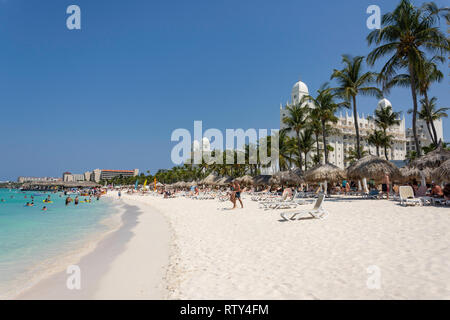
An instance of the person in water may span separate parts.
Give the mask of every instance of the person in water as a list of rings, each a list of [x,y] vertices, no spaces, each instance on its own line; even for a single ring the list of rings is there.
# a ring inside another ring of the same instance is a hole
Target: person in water
[[[77,195],[74,202],[75,205],[78,205],[79,203],[79,198]]]
[[[47,207],[45,205],[42,209],[42,211],[47,211]]]

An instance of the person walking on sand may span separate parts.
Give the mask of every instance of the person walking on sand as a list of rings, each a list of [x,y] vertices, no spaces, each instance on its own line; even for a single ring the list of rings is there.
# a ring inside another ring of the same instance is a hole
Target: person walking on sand
[[[388,172],[385,172],[385,173],[382,184],[382,192],[387,194],[387,200],[389,200],[390,186],[390,178]]]
[[[235,182],[233,183],[235,196],[233,209],[237,208],[236,207],[236,199],[240,202],[241,206],[242,209],[244,207],[241,198],[241,188],[238,182],[237,181],[233,181]]]
[[[121,191],[119,189],[118,193],[118,197],[120,200],[121,196]]]
[[[232,183],[230,183],[230,200],[233,204],[233,210],[236,206],[236,200],[234,184]]]

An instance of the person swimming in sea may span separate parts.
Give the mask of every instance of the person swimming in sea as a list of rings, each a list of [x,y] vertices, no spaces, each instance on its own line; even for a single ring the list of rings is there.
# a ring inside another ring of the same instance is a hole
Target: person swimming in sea
[[[78,205],[79,203],[79,198],[77,195],[74,202],[75,205]]]
[[[42,211],[47,211],[47,207],[45,205],[42,209]]]

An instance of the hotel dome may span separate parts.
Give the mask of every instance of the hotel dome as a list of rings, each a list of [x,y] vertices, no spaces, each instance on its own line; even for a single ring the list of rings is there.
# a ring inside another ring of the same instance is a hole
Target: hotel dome
[[[299,103],[302,97],[306,95],[309,95],[308,87],[307,86],[304,82],[300,81],[299,81],[293,86],[292,93],[292,102],[295,104]]]
[[[377,109],[385,108],[389,106],[392,107],[392,105],[390,101],[385,98],[382,99],[378,102]]]

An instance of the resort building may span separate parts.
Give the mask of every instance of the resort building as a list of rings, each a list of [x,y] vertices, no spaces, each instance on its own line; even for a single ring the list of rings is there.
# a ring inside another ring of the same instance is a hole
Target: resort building
[[[63,173],[63,181],[68,182],[90,181],[99,183],[98,182],[102,180],[110,180],[116,177],[131,177],[139,175],[139,169],[129,170],[108,170],[94,169],[96,170],[86,172],[83,174],[73,174],[69,172]]]
[[[356,133],[354,125],[354,116],[347,111],[344,115],[342,112],[338,115],[338,122],[335,126],[337,133],[328,137],[327,142],[333,149],[329,154],[329,162],[341,168],[346,168],[349,164],[347,158],[350,150],[356,150]],[[406,154],[413,147],[412,129],[406,129],[404,114],[400,120],[400,124],[392,127],[388,130],[388,134],[393,137],[393,142],[392,147],[387,150],[389,160],[394,161],[401,161],[405,160]],[[368,136],[377,128],[373,120],[374,115],[369,116],[357,114],[357,118],[359,123],[361,146],[371,154],[376,155],[376,148],[370,145],[367,141]],[[294,85],[291,95],[291,102],[288,102],[285,107],[280,106],[280,129],[286,128],[283,119],[288,115],[287,106],[291,106],[299,103],[304,96],[309,95],[308,86],[304,83],[300,81]],[[422,128],[421,145],[426,146],[431,143],[431,139],[424,124],[418,121],[418,127]],[[380,108],[393,105],[387,99],[383,99],[378,102],[377,108]],[[443,137],[442,122],[436,124],[436,128],[442,138]],[[379,151],[381,157],[385,157],[383,147]],[[323,150],[323,145],[321,141],[319,147]],[[306,160],[312,162],[311,157]],[[291,131],[290,136],[295,136]],[[313,107],[309,102],[309,107]]]
[[[57,181],[61,181],[61,178],[49,177],[28,177],[20,176],[22,177],[18,177],[17,181],[18,183],[35,182],[42,182]]]
[[[430,133],[431,127],[429,130],[426,122],[422,120],[417,120],[417,133],[419,140],[419,145],[423,147],[423,146],[427,146],[432,143],[432,139]],[[415,152],[416,149],[413,132],[412,128],[408,128],[406,132],[407,141],[406,144],[406,152]],[[433,121],[436,131],[438,141],[444,141],[443,130],[443,126],[442,119]]]

